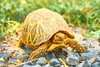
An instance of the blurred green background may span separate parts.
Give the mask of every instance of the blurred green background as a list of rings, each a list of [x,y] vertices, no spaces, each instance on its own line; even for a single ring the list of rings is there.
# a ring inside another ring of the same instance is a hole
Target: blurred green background
[[[67,22],[67,23],[71,23],[75,25],[75,26],[79,26],[84,28],[88,28],[87,32],[89,35],[91,30],[93,33],[94,34],[98,34],[99,37],[100,35],[100,0],[0,0],[0,39],[3,39],[5,35],[5,32],[9,32],[11,36],[12,35],[13,35],[14,28],[16,28],[18,24],[19,23],[23,23],[24,20],[27,14],[39,8],[47,8],[53,11],[55,11],[61,14]],[[98,33],[95,33],[96,32]]]

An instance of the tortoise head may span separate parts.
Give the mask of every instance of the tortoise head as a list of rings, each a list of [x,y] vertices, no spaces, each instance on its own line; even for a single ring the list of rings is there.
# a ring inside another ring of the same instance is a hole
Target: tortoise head
[[[63,41],[67,38],[69,37],[65,34],[61,32],[57,32],[56,35],[55,33],[51,39],[52,42],[58,44],[63,43]]]

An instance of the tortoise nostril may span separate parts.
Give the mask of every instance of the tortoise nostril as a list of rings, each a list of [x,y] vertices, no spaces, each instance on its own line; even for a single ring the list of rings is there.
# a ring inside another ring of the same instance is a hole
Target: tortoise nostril
[[[55,36],[58,37],[58,35]]]
[[[65,39],[61,37],[60,40],[61,41],[63,41]]]

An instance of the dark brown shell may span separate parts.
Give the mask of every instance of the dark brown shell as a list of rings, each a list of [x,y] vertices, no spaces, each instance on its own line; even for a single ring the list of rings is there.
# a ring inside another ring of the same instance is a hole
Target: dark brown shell
[[[41,8],[41,9],[36,10],[27,15],[27,16],[24,22],[25,22],[22,32],[22,36],[21,39],[22,37],[22,42],[26,44],[30,44],[31,42],[31,45],[38,45],[50,39],[56,32],[61,31],[63,32],[71,38],[75,38],[74,37],[70,31],[70,30],[67,24],[61,15],[57,13],[52,11],[45,8]]]

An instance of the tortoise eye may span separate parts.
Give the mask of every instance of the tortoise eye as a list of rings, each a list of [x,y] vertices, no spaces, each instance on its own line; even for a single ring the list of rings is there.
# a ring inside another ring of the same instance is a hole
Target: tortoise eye
[[[56,37],[59,37],[57,34]]]

